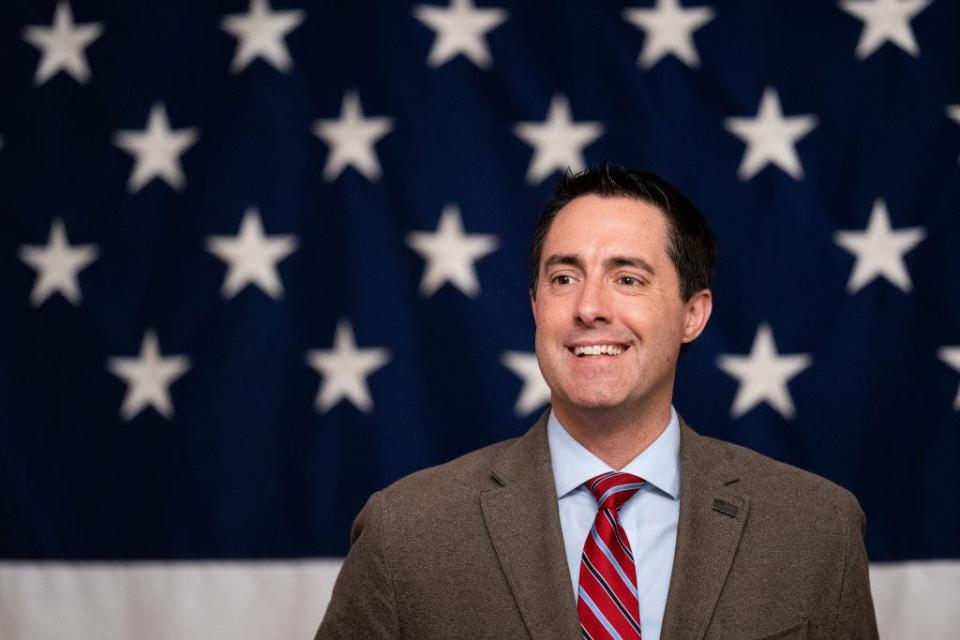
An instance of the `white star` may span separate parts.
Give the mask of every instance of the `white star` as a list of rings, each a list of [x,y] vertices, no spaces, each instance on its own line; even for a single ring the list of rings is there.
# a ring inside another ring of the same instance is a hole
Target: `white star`
[[[128,182],[128,190],[135,193],[157,176],[174,189],[181,190],[186,183],[180,163],[180,156],[197,141],[199,134],[196,128],[171,130],[165,107],[162,103],[157,103],[151,108],[146,128],[142,131],[118,131],[114,137],[114,144],[135,157],[135,163]]]
[[[480,68],[488,68],[492,63],[492,58],[484,36],[505,21],[508,16],[508,11],[499,8],[479,9],[474,6],[472,0],[451,0],[449,7],[444,8],[428,5],[417,5],[413,12],[415,18],[435,32],[435,38],[427,59],[428,66],[437,68],[461,53]]]
[[[796,180],[803,178],[803,170],[795,149],[797,142],[817,126],[817,118],[812,115],[805,115],[784,117],[777,91],[769,87],[764,90],[756,118],[736,117],[727,118],[725,124],[726,129],[740,138],[747,146],[737,174],[741,180],[749,180],[770,163],[775,164]]]
[[[69,2],[62,1],[57,4],[54,15],[53,23],[50,27],[33,25],[24,28],[23,39],[41,50],[42,55],[34,76],[34,85],[41,85],[61,70],[72,76],[77,82],[84,84],[90,79],[90,72],[84,50],[103,33],[103,23],[94,23],[74,24]]]
[[[787,384],[790,380],[812,364],[812,357],[808,354],[778,355],[771,328],[764,322],[758,329],[749,356],[722,355],[717,358],[717,366],[740,382],[731,410],[732,418],[738,418],[762,402],[766,402],[785,418],[790,419],[796,413]]]
[[[329,350],[311,350],[307,352],[307,363],[324,377],[316,399],[315,406],[320,412],[326,412],[334,406],[342,399],[346,399],[361,411],[369,413],[374,408],[366,378],[389,362],[390,358],[390,350],[383,348],[372,348],[358,349],[356,344],[352,327],[349,321],[341,320],[337,323],[333,349]]]
[[[527,416],[550,401],[551,393],[541,374],[535,354],[526,352],[505,351],[501,355],[501,363],[512,372],[523,380],[523,385],[514,408],[514,414],[519,417]]]
[[[465,234],[459,207],[454,204],[448,204],[443,210],[435,232],[414,231],[409,233],[406,240],[407,245],[419,253],[427,263],[420,284],[421,296],[429,297],[445,283],[450,282],[469,297],[476,297],[480,291],[480,286],[473,263],[494,251],[498,245],[497,236],[484,234]]]
[[[370,181],[375,181],[381,176],[381,167],[373,145],[390,132],[393,128],[393,120],[388,117],[376,117],[364,118],[360,98],[356,91],[347,91],[344,96],[339,119],[320,119],[313,124],[313,133],[331,146],[323,174],[327,182],[336,179],[347,166],[352,166]]]
[[[864,59],[881,47],[888,40],[913,56],[918,56],[920,52],[909,22],[930,4],[930,0],[845,0],[839,4],[843,10],[859,19],[864,23],[855,53],[860,60]]]
[[[628,8],[623,11],[624,19],[645,32],[644,45],[637,64],[648,70],[669,54],[673,54],[689,67],[699,67],[700,61],[693,39],[693,32],[714,18],[714,10],[709,7],[695,7],[684,9],[677,0],[658,0],[654,9]]]
[[[949,117],[959,124],[960,124],[960,104],[956,105],[951,105],[946,108],[946,113],[948,117]]]
[[[221,28],[238,39],[238,45],[230,68],[233,73],[240,73],[254,60],[259,57],[274,66],[278,71],[285,72],[291,68],[291,58],[284,39],[290,32],[301,24],[306,16],[303,10],[272,11],[267,0],[251,0],[248,13],[227,15],[221,21]]]
[[[210,236],[207,241],[207,250],[228,263],[228,271],[220,291],[225,299],[230,299],[249,284],[255,285],[274,299],[283,297],[284,289],[277,271],[277,263],[296,250],[298,244],[294,235],[283,235],[265,236],[261,218],[258,210],[253,206],[246,210],[237,236]]]
[[[143,338],[139,356],[135,358],[127,357],[112,357],[108,359],[107,367],[110,372],[124,380],[128,387],[120,412],[121,416],[126,420],[130,420],[150,405],[165,418],[170,419],[175,413],[169,393],[169,386],[191,368],[189,357],[181,355],[162,357],[156,333],[153,329],[148,329]]]
[[[904,255],[925,238],[925,230],[921,227],[914,227],[892,230],[886,205],[882,199],[876,199],[865,231],[837,231],[834,236],[834,242],[856,256],[856,261],[847,286],[848,292],[854,294],[881,275],[904,292],[909,292],[912,288],[912,283],[904,262]]]
[[[585,163],[582,150],[601,136],[605,130],[601,123],[596,121],[576,123],[572,120],[572,115],[568,99],[563,94],[558,94],[553,97],[544,123],[520,122],[514,127],[514,133],[528,144],[534,147],[534,153],[526,176],[528,183],[537,184],[557,169],[562,171],[568,168],[575,172],[583,170]]]
[[[955,346],[953,347],[941,347],[938,351],[938,357],[944,362],[960,373],[960,346]],[[953,410],[960,410],[960,388],[958,388],[958,392],[953,404]]]
[[[945,111],[947,116],[949,117],[957,123],[960,124],[960,105],[952,105],[947,107]]]
[[[77,280],[78,272],[97,259],[99,251],[95,244],[70,246],[62,218],[58,218],[53,221],[49,234],[47,246],[23,245],[20,249],[19,254],[22,261],[37,270],[37,277],[30,298],[31,304],[35,307],[41,305],[52,293],[59,292],[72,304],[77,305],[82,300],[81,291]]]

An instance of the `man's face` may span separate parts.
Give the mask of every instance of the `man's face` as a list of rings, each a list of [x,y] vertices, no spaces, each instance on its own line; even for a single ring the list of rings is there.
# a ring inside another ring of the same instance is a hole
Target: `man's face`
[[[551,390],[554,410],[613,409],[641,410],[656,407],[662,409],[670,403],[677,360],[681,344],[693,340],[701,332],[710,314],[710,291],[699,292],[686,303],[680,298],[679,275],[667,252],[668,220],[654,205],[630,198],[589,195],[573,199],[557,214],[544,242],[537,285],[532,301],[536,330],[536,352],[540,368]]]

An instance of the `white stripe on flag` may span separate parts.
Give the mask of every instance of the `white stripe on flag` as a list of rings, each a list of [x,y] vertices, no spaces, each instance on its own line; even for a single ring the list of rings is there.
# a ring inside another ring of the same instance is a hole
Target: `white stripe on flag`
[[[259,640],[266,638],[312,638],[330,597],[340,559],[300,561],[157,563],[54,563],[0,562],[0,638],[7,640]],[[881,637],[943,639],[954,638],[960,623],[960,562],[954,561],[871,564],[871,582]]]
[[[881,638],[918,638],[941,639],[956,638],[960,624],[960,561],[932,561],[896,563],[872,563],[870,569],[871,587]]]
[[[0,563],[0,637],[4,640],[259,640],[266,638],[312,639],[329,600],[341,559],[307,561],[151,563]]]

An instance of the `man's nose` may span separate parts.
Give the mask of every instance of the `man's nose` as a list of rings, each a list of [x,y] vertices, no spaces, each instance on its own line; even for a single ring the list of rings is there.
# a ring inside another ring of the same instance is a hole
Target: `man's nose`
[[[581,289],[576,308],[577,320],[581,323],[588,326],[598,323],[609,322],[609,308],[608,293],[601,279],[587,279]]]

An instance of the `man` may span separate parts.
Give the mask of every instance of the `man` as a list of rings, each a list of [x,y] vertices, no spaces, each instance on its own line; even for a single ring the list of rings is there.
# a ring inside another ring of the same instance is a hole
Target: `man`
[[[536,355],[551,394],[551,408],[525,436],[479,450],[447,464],[418,472],[373,495],[354,524],[351,547],[316,638],[840,638],[877,638],[863,538],[864,516],[853,495],[827,481],[734,445],[696,435],[670,406],[679,352],[703,332],[712,310],[710,283],[715,257],[714,237],[702,216],[684,195],[655,175],[602,166],[562,179],[537,224],[531,262],[531,301],[536,327]]]

